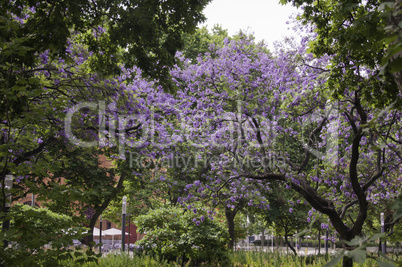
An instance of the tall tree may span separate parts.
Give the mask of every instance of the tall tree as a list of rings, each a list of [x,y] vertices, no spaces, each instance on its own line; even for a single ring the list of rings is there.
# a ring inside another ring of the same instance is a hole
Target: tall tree
[[[280,0],[282,4],[290,3],[302,9],[301,19],[304,23],[312,25],[317,35],[316,39],[312,42],[311,50],[316,56],[331,55],[330,85],[337,96],[342,95],[344,89],[353,86],[356,76],[354,72],[356,68],[367,67],[373,70],[378,75],[388,81],[380,86],[375,84],[361,88],[361,94],[364,99],[369,101],[373,104],[381,106],[388,105],[402,92],[402,59],[401,55],[402,47],[402,32],[399,23],[401,15],[402,2],[398,0],[390,1],[369,1],[355,0],[351,1],[345,0],[330,1],[324,0],[319,1],[307,0]],[[377,68],[382,65],[383,69]]]
[[[105,92],[86,92],[84,87],[95,83],[91,79],[107,74],[120,73],[122,60],[129,66],[138,65],[144,69],[143,74],[163,77],[168,69],[164,66],[173,66],[175,51],[183,46],[181,34],[194,31],[197,23],[203,20],[202,10],[208,1],[121,1],[65,1],[61,2],[45,1],[38,2],[28,1],[1,1],[0,68],[0,113],[2,129],[1,144],[1,155],[2,167],[0,171],[0,178],[3,185],[5,175],[12,173],[16,174],[15,168],[46,151],[46,147],[57,141],[61,129],[52,125],[55,121],[63,120],[65,108],[78,103],[77,99],[72,99],[76,93],[81,97],[87,95],[107,96]],[[73,52],[71,43],[79,41],[84,46],[86,51]],[[58,77],[50,76],[56,72],[54,62],[65,62],[64,67],[56,66],[65,73],[57,73]],[[77,76],[72,76],[85,59],[85,69]],[[26,144],[18,143],[15,134],[20,135]],[[95,71],[99,74],[91,77],[83,77]],[[60,83],[62,78],[66,83]],[[97,88],[103,87],[98,84]]]
[[[310,207],[300,200],[294,197],[295,193],[294,191],[287,190],[283,188],[275,186],[275,190],[266,193],[270,205],[270,209],[260,212],[266,222],[270,225],[274,225],[276,232],[282,232],[287,246],[296,254],[298,254],[289,240],[289,237],[293,237],[298,232],[305,230],[308,226],[308,222],[306,219],[306,215]]]
[[[143,68],[145,76],[163,77],[168,69],[164,67],[173,65],[175,52],[183,46],[181,34],[192,32],[198,23],[203,20],[202,9],[209,1],[79,1],[65,1],[61,2],[47,1],[36,2],[24,1],[1,1],[0,22],[0,86],[1,96],[0,101],[1,133],[0,144],[1,148],[0,157],[1,162],[0,179],[3,189],[5,175],[12,174],[17,175],[17,183],[14,187],[20,187],[22,195],[13,195],[17,198],[28,192],[23,188],[24,178],[45,177],[49,170],[49,160],[46,156],[52,146],[61,141],[65,141],[64,120],[70,108],[84,101],[107,101],[110,97],[125,94],[119,91],[116,95],[113,87],[118,83],[106,75],[121,73],[123,60],[127,66],[137,65]],[[5,194],[2,189],[0,211],[4,210]],[[122,75],[118,81],[124,87],[126,80]],[[85,140],[91,140],[95,130]]]
[[[391,107],[382,111],[370,105],[365,96],[367,88],[379,87],[385,90],[391,81],[386,77],[378,78],[379,69],[372,70],[356,64],[354,69],[342,69],[355,82],[345,85],[336,84],[342,96],[339,102],[333,100],[334,80],[327,68],[329,57],[317,58],[305,52],[310,39],[304,38],[301,46],[291,50],[281,50],[274,54],[268,54],[248,39],[225,42],[225,46],[212,51],[193,65],[188,63],[183,70],[175,70],[173,75],[181,89],[178,94],[188,105],[186,122],[195,145],[202,147],[224,147],[230,154],[221,156],[221,167],[230,159],[243,163],[234,165],[226,182],[241,178],[267,181],[281,181],[283,185],[298,192],[315,210],[328,216],[342,240],[349,241],[360,234],[367,217],[368,206],[381,198],[394,198],[397,194],[400,181],[400,147],[401,143],[400,112]],[[350,266],[354,262],[349,258],[344,258],[344,266]],[[223,173],[216,172],[216,179],[221,179]],[[386,189],[389,194],[379,194]],[[199,109],[195,117],[194,107]]]

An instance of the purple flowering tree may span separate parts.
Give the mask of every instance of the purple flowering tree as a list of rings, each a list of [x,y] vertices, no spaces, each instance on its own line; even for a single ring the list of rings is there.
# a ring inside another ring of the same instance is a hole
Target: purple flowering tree
[[[288,51],[280,50],[275,53],[268,53],[262,48],[246,38],[235,41],[227,41],[223,47],[215,48],[192,64],[183,58],[184,67],[175,69],[172,74],[179,88],[177,95],[182,100],[186,127],[184,135],[202,150],[214,147],[224,148],[219,166],[229,174],[224,179],[225,184],[241,178],[268,182],[279,181],[286,187],[296,191],[318,212],[327,215],[342,240],[349,241],[361,234],[367,215],[368,207],[381,199],[393,199],[399,192],[401,165],[400,145],[401,141],[400,112],[391,105],[384,110],[377,109],[367,103],[362,96],[362,88],[369,86],[387,86],[388,80],[377,75],[377,71],[358,65],[353,69],[354,81],[346,87],[337,101],[333,98],[327,82],[327,71],[328,58],[317,58],[306,52],[308,39],[303,39],[302,45]],[[351,259],[345,258],[344,265],[349,266]],[[217,173],[215,179],[221,179],[223,174]],[[236,163],[228,166],[227,161]]]
[[[165,126],[160,121],[171,113],[171,97],[159,86],[142,78],[142,72],[137,68],[120,68],[122,75],[115,78],[92,72],[91,65],[96,56],[82,43],[83,34],[75,33],[67,42],[64,56],[53,55],[53,50],[49,49],[35,55],[35,60],[31,66],[15,64],[8,69],[4,68],[9,83],[4,86],[4,101],[1,125],[1,155],[2,167],[0,171],[3,187],[5,175],[13,173],[17,178],[13,191],[13,201],[17,200],[31,193],[40,194],[43,200],[53,200],[48,206],[53,210],[83,217],[86,224],[92,229],[101,213],[122,190],[125,177],[133,175],[133,171],[128,168],[129,162],[125,160],[126,153],[131,148],[148,157],[156,157],[154,151],[171,139]],[[5,196],[2,190],[2,203],[0,211],[4,208]],[[97,38],[102,38],[101,33],[93,31]],[[25,25],[25,19],[14,23]],[[117,159],[114,166],[109,166],[113,159]],[[1,55],[6,57],[6,50],[2,50]],[[104,157],[110,161],[105,163]]]
[[[167,1],[162,4],[131,1],[127,2],[87,1],[43,2],[21,1],[2,1],[0,15],[2,19],[1,24],[0,57],[2,64],[0,68],[1,102],[0,119],[1,133],[0,144],[1,148],[0,157],[1,162],[0,179],[3,188],[5,175],[14,174],[17,178],[16,186],[20,191],[13,194],[19,197],[27,192],[24,188],[18,188],[21,179],[38,175],[45,176],[48,171],[48,163],[41,162],[48,150],[63,139],[64,134],[62,122],[69,108],[83,101],[105,100],[112,95],[108,89],[115,87],[116,83],[103,74],[121,73],[120,65],[124,57],[128,65],[136,64],[143,68],[146,75],[163,77],[169,69],[164,67],[173,64],[175,51],[183,45],[181,34],[192,32],[198,23],[203,20],[202,10],[208,1],[183,1],[178,8],[176,1]],[[0,211],[4,210],[5,196],[2,192]],[[93,140],[95,131],[87,136],[87,140]],[[101,76],[106,79],[100,83]],[[77,42],[82,45],[73,47]]]

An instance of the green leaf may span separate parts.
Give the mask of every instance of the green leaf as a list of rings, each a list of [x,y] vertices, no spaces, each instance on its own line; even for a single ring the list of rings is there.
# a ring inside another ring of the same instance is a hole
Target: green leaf
[[[397,40],[398,36],[397,34],[393,34],[391,35],[386,37],[384,40],[385,43],[390,44]]]
[[[363,264],[365,262],[367,254],[366,255],[366,250],[361,248],[358,248],[351,251],[346,255],[354,260],[355,262]]]
[[[393,219],[394,219],[392,223],[396,222],[398,219],[402,217],[402,194],[392,203],[391,208],[396,211],[395,212],[393,215]]]
[[[397,266],[391,263],[385,262],[382,261],[377,259],[376,261],[379,266],[382,267],[394,267]]]
[[[382,10],[387,11],[392,10],[393,6],[394,3],[392,2],[385,2],[379,5],[379,10]]]
[[[357,236],[350,241],[348,241],[344,240],[344,244],[345,243],[348,245],[353,247],[354,246],[359,246],[364,242],[363,238],[362,238],[358,236]]]
[[[402,58],[400,57],[397,58],[391,61],[388,65],[390,69],[391,74],[392,73],[402,71]]]
[[[386,233],[380,233],[376,234],[371,237],[366,241],[370,242],[371,241],[375,241],[381,238],[386,236]]]
[[[341,249],[341,250],[336,253],[336,254],[332,259],[332,260],[327,263],[326,263],[324,267],[330,267],[334,266],[344,257],[345,251],[346,250]]]
[[[297,238],[304,236],[306,234],[311,232],[311,230],[310,229],[306,229],[296,234],[295,235],[296,239]]]

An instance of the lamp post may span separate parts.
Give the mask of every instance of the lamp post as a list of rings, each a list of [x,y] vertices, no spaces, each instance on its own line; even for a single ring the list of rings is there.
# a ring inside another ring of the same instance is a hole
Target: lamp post
[[[129,242],[128,240],[128,250],[130,250],[131,236],[131,214],[128,214],[129,229],[128,230],[129,235],[128,238]]]
[[[325,253],[328,254],[328,245],[329,231],[328,229],[329,225],[326,230],[326,234],[325,245]]]
[[[100,233],[99,240],[99,252],[101,255],[102,251],[102,214],[100,214],[100,226],[99,235]]]
[[[13,184],[13,175],[6,175],[5,180],[5,203],[4,210],[6,214],[9,210],[11,206],[12,202],[12,198],[11,191]],[[3,232],[9,230],[10,221],[6,218],[4,221],[3,226]],[[4,247],[7,248],[8,246],[8,241],[6,238],[4,242]]]
[[[250,238],[249,233],[250,235],[249,229],[247,229],[248,235],[247,236],[248,241],[247,239],[248,243],[247,241],[248,244],[248,251],[250,248]],[[249,227],[249,223],[250,223],[248,214],[247,217],[247,228]]]
[[[381,222],[381,233],[384,233],[385,231],[384,215],[384,213],[382,213],[380,214],[381,218],[380,216]],[[381,251],[384,255],[386,252],[385,240],[381,242]]]
[[[123,196],[122,207],[122,252],[126,251],[125,250],[125,231],[126,215],[127,197],[125,196]]]
[[[318,231],[318,255],[320,255],[321,249],[321,228],[319,228]]]

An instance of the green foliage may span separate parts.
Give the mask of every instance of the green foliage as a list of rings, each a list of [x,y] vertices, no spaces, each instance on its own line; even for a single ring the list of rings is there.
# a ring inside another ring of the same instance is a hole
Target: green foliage
[[[343,241],[348,247],[355,248],[351,250],[342,249],[337,252],[333,259],[326,264],[325,267],[330,267],[334,266],[339,262],[346,257],[347,258],[351,258],[354,262],[362,264],[366,263],[367,257],[367,251],[366,249],[370,242],[377,240],[382,237],[385,237],[385,232],[380,234],[376,234],[371,237],[365,238],[357,236],[350,241]],[[394,266],[393,264],[382,261],[381,257],[377,257],[379,258],[374,258],[379,266]],[[380,253],[386,260],[394,263],[399,265],[398,261],[391,259]]]
[[[242,213],[238,213],[236,217],[234,219],[234,229],[235,239],[238,240],[246,239],[248,230],[249,230],[247,226],[247,217]],[[260,230],[259,232],[261,232]]]
[[[326,263],[326,259],[324,255],[297,256],[288,254],[274,253],[269,253],[254,251],[240,251],[235,253],[231,254],[231,259],[233,263],[233,266],[290,266],[294,267],[305,266],[322,266]]]
[[[278,253],[270,253],[255,251],[237,251],[229,254],[230,262],[230,266],[253,266],[257,267],[270,266],[295,267],[303,267],[307,266],[312,267],[323,267],[329,258],[325,255],[320,255],[298,256],[289,255]],[[153,257],[148,255],[136,255],[130,256],[126,254],[110,254],[99,259],[99,263],[90,262],[80,265],[71,260],[65,261],[61,261],[60,265],[71,267],[98,267],[107,267],[111,266],[115,267],[138,266],[138,267],[161,266],[167,267],[180,266],[193,266],[191,261],[183,265],[177,262],[169,262],[162,260],[157,257]],[[385,267],[392,267],[395,265],[383,262],[378,264],[374,259],[368,259],[362,264],[355,264],[354,267],[372,267],[376,266]],[[218,262],[213,262],[215,263],[202,264],[198,266],[224,266]],[[338,262],[335,266],[341,266]]]
[[[58,266],[75,267],[111,267],[109,266],[118,267],[123,267],[132,266],[139,267],[160,266],[179,266],[174,263],[169,263],[166,261],[161,260],[157,257],[153,257],[146,255],[135,255],[131,256],[125,253],[121,254],[114,254],[110,253],[104,257],[101,257],[98,262],[93,262],[79,263],[73,259],[60,261]]]
[[[4,55],[19,61],[28,66],[32,66],[37,54],[49,50],[51,55],[57,55],[66,56],[67,44],[73,30],[83,34],[82,40],[94,54],[94,67],[104,73],[115,73],[119,71],[117,59],[122,59],[129,65],[136,65],[143,69],[145,73],[161,77],[169,72],[163,66],[173,66],[175,51],[183,46],[182,33],[192,33],[199,22],[205,20],[202,11],[209,1],[180,1],[174,0],[162,1],[140,1],[136,0],[124,1],[79,1],[69,0],[61,2],[39,2],[23,0],[21,1],[1,1],[0,24],[1,35],[0,42],[3,48],[0,57]],[[19,20],[14,18],[19,16]]]
[[[227,253],[227,249],[226,245],[228,241],[227,232],[223,225],[216,221],[209,218],[206,212],[200,209],[195,213],[188,211],[186,212],[179,208],[173,207],[165,207],[158,209],[149,211],[147,215],[142,215],[136,219],[136,224],[140,233],[147,233],[145,237],[137,243],[141,247],[150,254],[157,255],[163,259],[171,261],[178,259],[185,263],[189,258],[193,262],[226,262]]]
[[[53,176],[52,181],[45,181],[44,183],[30,184],[30,188],[35,188],[36,193],[42,196],[39,200],[47,200],[43,205],[47,206],[53,211],[67,214],[73,217],[82,216],[84,211],[88,208],[96,210],[101,210],[99,206],[103,204],[105,200],[112,196],[115,188],[115,169],[102,166],[103,161],[100,155],[103,152],[96,148],[85,148],[72,146],[70,147],[63,144],[58,144],[53,146],[51,154],[57,156],[58,160],[58,164],[53,165],[51,169]],[[60,177],[63,177],[63,183],[60,183]]]
[[[393,216],[394,220],[395,221],[400,220],[398,219],[402,218],[402,194],[392,203],[391,208],[395,210],[395,212]]]
[[[194,34],[188,34],[184,35],[184,44],[183,53],[184,57],[190,59],[194,61],[199,56],[201,56],[207,52],[210,52],[210,46],[219,46],[223,45],[224,39],[227,38],[229,39],[228,31],[224,29],[219,25],[214,25],[211,34],[205,26],[201,28],[196,30]]]
[[[402,30],[401,32],[402,25],[401,21],[402,11],[402,2],[398,1],[388,1],[380,4],[379,9],[383,12],[384,16],[387,20],[388,24],[385,28],[387,36],[384,41],[388,48],[381,63],[382,63],[384,69],[388,67],[391,72],[402,72],[402,59],[401,55],[402,49]]]
[[[72,245],[74,239],[82,239],[83,229],[73,225],[72,219],[65,215],[57,214],[43,208],[33,208],[29,206],[20,204],[15,204],[5,216],[11,220],[11,226],[9,230],[5,232],[0,232],[0,244],[3,245],[4,240],[8,240],[11,246],[7,248],[1,247],[0,252],[1,263],[7,266],[56,266],[58,261],[71,258],[73,252],[75,256],[82,256],[83,252],[73,250],[68,247]],[[91,261],[98,259],[92,251],[88,250],[85,256],[86,260]],[[50,246],[45,249],[45,245]]]
[[[293,192],[277,185],[273,185],[276,189],[271,192],[267,193],[267,198],[270,204],[270,209],[262,212],[264,218],[269,225],[274,224],[275,230],[278,234],[285,235],[292,235],[303,230],[308,226],[308,222],[306,220],[306,214],[310,207],[303,202],[298,203],[296,199],[297,195]]]
[[[344,91],[362,91],[365,98],[370,104],[381,107],[387,106],[396,99],[402,88],[398,91],[397,78],[390,73],[399,70],[401,65],[400,58],[395,59],[395,55],[401,51],[400,22],[400,5],[399,1],[381,3],[384,1],[340,0],[335,1],[287,0],[281,0],[282,5],[289,2],[298,7],[303,7],[303,12],[300,18],[305,24],[313,25],[317,34],[311,45],[311,52],[317,56],[330,55],[332,59],[330,70],[330,76],[328,84],[333,91],[335,97],[342,98]],[[360,73],[364,68],[368,68],[378,75],[373,78],[363,82],[364,74]]]

